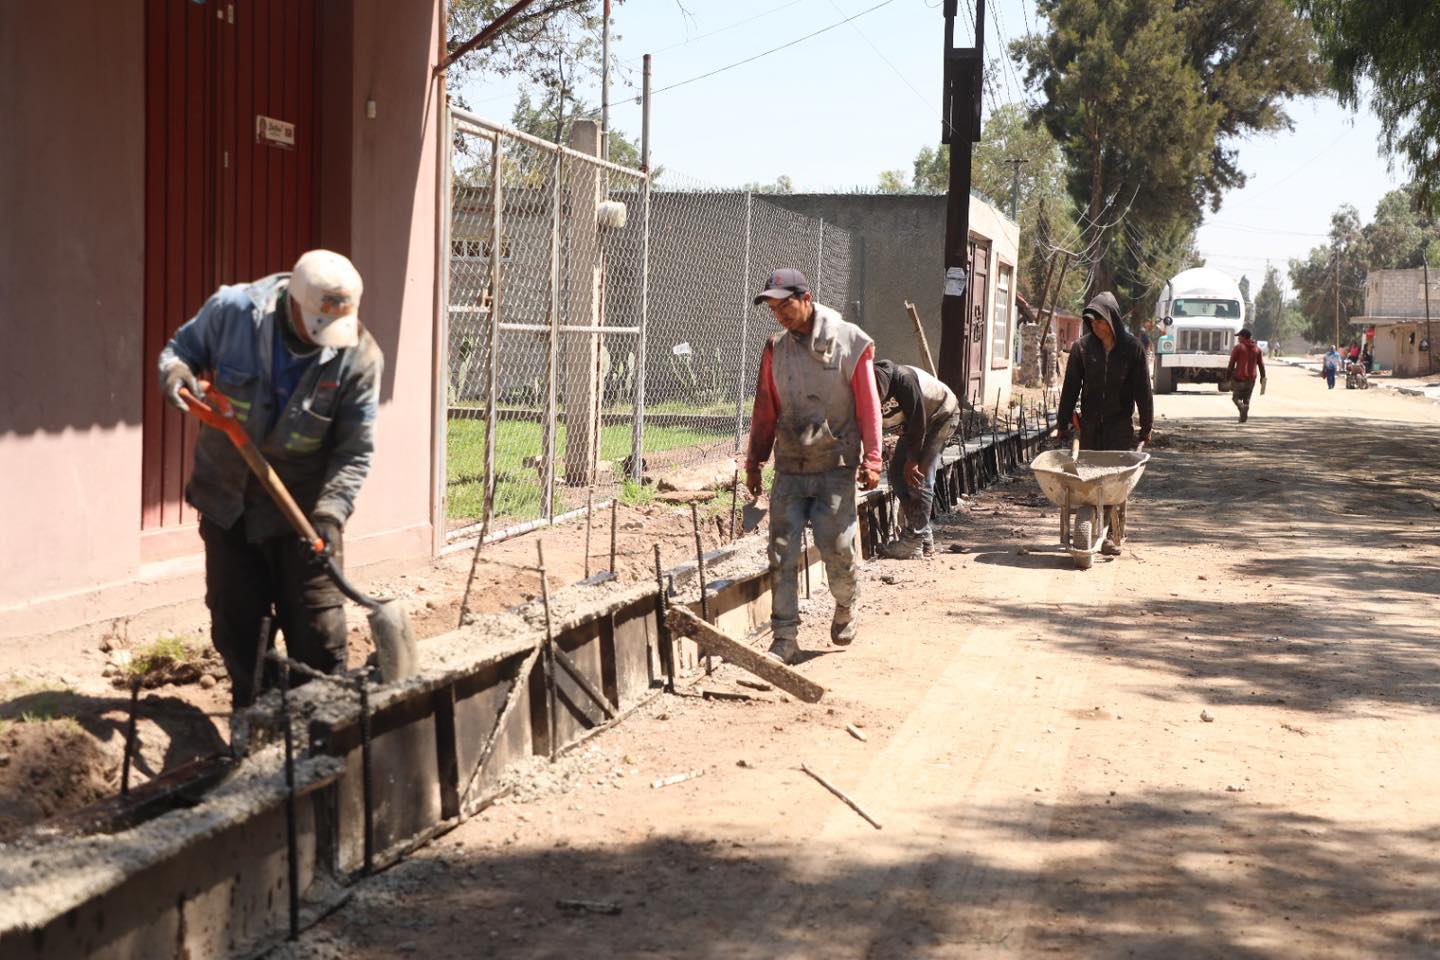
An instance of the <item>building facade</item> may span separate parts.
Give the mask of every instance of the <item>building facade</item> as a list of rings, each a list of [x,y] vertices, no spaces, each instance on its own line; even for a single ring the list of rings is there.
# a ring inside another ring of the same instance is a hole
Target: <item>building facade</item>
[[[1365,311],[1363,316],[1351,318],[1351,326],[1360,328],[1355,334],[1356,339],[1373,331],[1373,355],[1377,369],[1390,372],[1397,377],[1406,378],[1426,376],[1436,369],[1431,356],[1433,348],[1433,333],[1440,320],[1440,277],[1430,277],[1427,303],[1426,272],[1423,268],[1371,270],[1367,273]]]
[[[42,633],[202,595],[202,549],[194,513],[182,500],[197,427],[160,401],[153,367],[162,344],[220,284],[245,282],[290,267],[299,252],[322,245],[350,256],[366,281],[361,317],[386,354],[375,466],[357,505],[346,547],[352,559],[429,554],[435,541],[432,440],[435,400],[438,151],[443,130],[444,80],[433,73],[445,41],[439,0],[296,0],[282,4],[249,1],[76,0],[0,5],[0,78],[6,134],[0,141],[0,201],[8,219],[0,259],[0,310],[8,336],[0,367],[0,593],[0,639]]]

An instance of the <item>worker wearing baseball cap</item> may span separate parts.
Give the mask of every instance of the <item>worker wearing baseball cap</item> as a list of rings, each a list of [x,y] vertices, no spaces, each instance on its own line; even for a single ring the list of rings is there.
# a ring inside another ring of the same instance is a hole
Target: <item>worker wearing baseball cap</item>
[[[874,342],[861,328],[845,321],[837,311],[814,301],[808,281],[798,269],[776,269],[753,302],[767,305],[782,330],[773,335],[762,350],[746,464],[746,486],[754,497],[762,492],[762,466],[774,450],[776,475],[770,492],[769,564],[773,580],[771,655],[789,664],[797,659],[799,618],[797,569],[804,526],[811,525],[836,605],[831,624],[831,641],[840,645],[851,643],[856,633],[853,612],[857,591],[854,567],[857,530],[856,481],[873,490],[880,476],[880,408],[873,368]]]
[[[243,426],[334,554],[337,564],[343,561],[342,532],[370,466],[384,356],[358,319],[363,281],[347,257],[323,249],[302,254],[291,272],[273,274],[252,283],[221,287],[166,345],[159,358],[160,387],[165,399],[185,411],[182,389],[201,397],[201,376],[229,400]],[[199,531],[206,549],[206,598],[212,621],[212,639],[228,670],[235,707],[252,703],[266,674],[263,657],[277,630],[285,634],[287,655],[325,673],[346,668],[346,627],[342,596],[330,577],[312,563],[312,552],[295,535],[277,507],[252,479],[245,461],[219,430],[201,430],[185,497],[200,515]]]

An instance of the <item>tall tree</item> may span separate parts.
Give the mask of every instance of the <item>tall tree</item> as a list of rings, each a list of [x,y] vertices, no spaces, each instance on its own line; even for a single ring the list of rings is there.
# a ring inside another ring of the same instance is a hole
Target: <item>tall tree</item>
[[[1255,340],[1277,340],[1282,339],[1280,327],[1283,307],[1283,295],[1280,285],[1280,274],[1277,268],[1267,265],[1263,283],[1254,301],[1254,313],[1251,325]]]
[[[1235,143],[1246,136],[1288,127],[1284,101],[1319,90],[1321,77],[1308,27],[1291,13],[1283,0],[1036,0],[1050,32],[1028,36],[1012,44],[1012,56],[1025,70],[1027,84],[1045,97],[1033,113],[1059,143],[1069,164],[1068,190],[1081,211],[1092,292],[1113,287],[1131,299],[1136,316],[1145,315],[1158,292],[1158,262],[1187,260],[1204,208],[1217,209],[1224,191],[1244,184]]]
[[[1338,308],[1339,340],[1346,340],[1349,334],[1348,319],[1363,314],[1365,279],[1371,257],[1371,247],[1365,236],[1358,209],[1346,203],[1331,216],[1330,245],[1313,248],[1305,259],[1292,259],[1289,264],[1290,279],[1305,326],[1302,332],[1314,343],[1331,343],[1336,341],[1335,330]]]
[[[1435,95],[1440,86],[1440,6],[1433,0],[1294,0],[1295,7],[1308,17],[1319,40],[1319,50],[1329,68],[1329,80],[1343,104],[1357,110],[1368,92],[1370,105],[1382,123],[1382,151],[1403,156],[1412,169],[1417,200],[1430,211],[1440,211],[1440,98]]]
[[[543,89],[557,89],[561,86],[560,64],[564,61],[567,79],[571,66],[581,66],[589,72],[599,71],[601,47],[597,39],[603,19],[596,0],[538,0],[514,18],[493,38],[488,46],[471,51],[451,68],[452,78],[459,79],[479,73],[501,76],[522,75],[531,85]],[[513,0],[452,0],[448,5],[448,48],[453,50],[493,22],[513,4]]]

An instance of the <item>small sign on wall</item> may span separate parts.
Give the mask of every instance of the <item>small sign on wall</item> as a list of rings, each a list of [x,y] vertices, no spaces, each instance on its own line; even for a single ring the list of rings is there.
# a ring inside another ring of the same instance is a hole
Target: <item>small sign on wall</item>
[[[264,143],[284,149],[293,149],[295,144],[295,124],[262,115],[256,115],[256,143]]]

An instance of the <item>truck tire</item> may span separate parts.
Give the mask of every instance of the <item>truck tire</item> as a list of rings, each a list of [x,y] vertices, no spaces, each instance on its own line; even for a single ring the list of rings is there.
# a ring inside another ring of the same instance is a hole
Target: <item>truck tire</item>
[[[1174,369],[1163,367],[1156,369],[1154,380],[1154,394],[1170,394],[1174,392],[1176,386]]]

